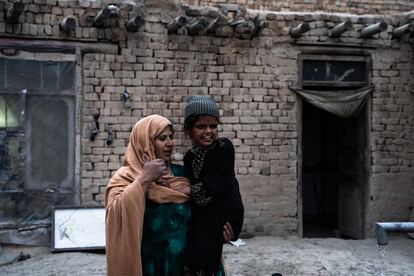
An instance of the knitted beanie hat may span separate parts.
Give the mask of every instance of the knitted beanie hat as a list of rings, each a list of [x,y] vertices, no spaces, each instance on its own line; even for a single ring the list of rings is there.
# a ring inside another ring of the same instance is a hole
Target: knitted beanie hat
[[[219,109],[217,105],[212,98],[211,98],[207,96],[190,96],[188,99],[188,103],[186,107],[185,108],[185,120],[187,120],[190,116],[205,115],[209,115],[215,117],[219,120]]]

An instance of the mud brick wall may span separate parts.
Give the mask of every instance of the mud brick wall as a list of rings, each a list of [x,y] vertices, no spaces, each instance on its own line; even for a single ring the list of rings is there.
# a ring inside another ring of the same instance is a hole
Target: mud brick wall
[[[281,1],[277,0],[190,0],[185,2],[187,2],[193,5],[209,5],[213,6],[225,4],[236,4],[245,6],[250,9],[254,9],[276,11],[290,11],[313,12],[317,12],[321,11],[328,12],[334,12],[360,14],[393,14],[414,9],[414,3],[409,0],[398,1],[397,5],[395,1],[383,0],[348,1],[320,0],[297,0],[293,1],[285,0]]]
[[[371,166],[369,210],[371,210],[367,219],[369,221],[397,221],[403,219],[408,220],[411,210],[414,206],[414,177],[413,173],[414,159],[414,94],[412,78],[413,68],[411,46],[405,51],[394,51],[388,52],[381,50],[374,54],[372,59],[376,61],[373,65],[373,82],[377,87],[372,100],[372,121],[370,138]],[[374,224],[367,225],[369,231],[374,231]]]
[[[356,55],[361,52],[372,57],[371,79],[376,88],[369,103],[370,114],[369,137],[369,169],[366,196],[367,230],[372,231],[373,222],[380,219],[399,220],[409,219],[409,207],[414,205],[414,136],[412,40],[408,34],[397,40],[392,38],[392,29],[412,18],[411,14],[388,17],[322,13],[294,13],[263,11],[248,11],[251,19],[259,13],[259,18],[267,22],[268,26],[259,37],[237,36],[232,29],[222,36],[202,34],[189,37],[184,27],[175,34],[168,34],[166,25],[174,16],[183,14],[183,10],[148,5],[145,14],[146,25],[137,32],[126,32],[125,23],[140,12],[136,7],[121,6],[119,17],[107,20],[102,27],[93,26],[91,20],[107,2],[92,1],[25,0],[26,9],[16,24],[4,23],[4,12],[11,3],[3,1],[0,6],[0,34],[2,38],[53,41],[95,43],[117,45],[118,53],[86,53],[80,56],[81,78],[77,93],[80,123],[77,127],[81,136],[80,154],[77,158],[80,182],[80,202],[85,205],[102,205],[106,186],[111,176],[121,165],[131,129],[135,122],[144,116],[155,113],[171,118],[176,127],[176,146],[175,161],[180,162],[189,145],[182,132],[183,112],[187,96],[198,94],[212,95],[218,103],[222,114],[220,129],[221,135],[229,137],[236,146],[236,169],[246,210],[244,231],[255,234],[285,235],[299,233],[298,176],[301,100],[288,90],[288,85],[298,79],[297,55],[314,51]],[[388,24],[387,30],[370,38],[361,38],[361,28],[384,19]],[[329,38],[328,33],[331,28],[345,19],[353,21],[353,28],[338,38]],[[78,22],[74,33],[65,33],[57,26],[65,15],[73,15]],[[311,30],[297,39],[290,37],[289,30],[303,22],[310,23]],[[88,140],[95,112],[100,112],[100,131],[95,141]],[[243,1],[248,7],[273,9],[271,5],[284,2],[279,1],[269,2],[254,1],[256,6],[249,6],[251,1]],[[311,1],[289,3],[291,10],[307,11]],[[195,10],[190,17],[195,21],[203,14],[209,14],[208,7],[190,7]],[[126,90],[131,95],[132,109],[125,108],[120,95]],[[358,14],[360,6],[355,2],[355,7],[340,7],[336,10]],[[395,10],[409,11],[411,1],[393,6]],[[110,145],[105,144],[109,127],[114,131],[114,142]],[[386,12],[393,10],[383,8],[386,2],[371,1],[383,6],[364,10],[377,9]],[[286,10],[281,5],[274,10]]]
[[[297,55],[305,51],[307,43],[334,43],[339,41],[327,37],[328,29],[344,19],[340,16],[308,14],[302,15],[263,13],[262,18],[268,21],[269,26],[258,39],[222,38],[204,35],[190,37],[185,34],[168,35],[162,21],[155,16],[150,18],[143,33],[127,36],[120,55],[89,54],[85,56],[85,120],[90,122],[94,110],[100,109],[103,132],[94,143],[84,139],[84,150],[91,148],[91,158],[99,159],[88,163],[84,171],[83,202],[102,202],[106,183],[103,179],[119,167],[131,127],[138,118],[154,113],[166,116],[177,123],[176,160],[180,161],[188,145],[181,131],[182,117],[186,96],[196,94],[208,94],[214,97],[219,104],[222,114],[221,134],[232,139],[236,147],[236,171],[239,179],[246,208],[245,229],[248,233],[284,235],[298,232],[298,170],[298,100],[287,88],[289,82],[297,79]],[[410,78],[412,73],[411,48],[407,37],[400,41],[392,40],[390,31],[378,35],[371,39],[361,38],[359,32],[365,25],[375,23],[378,17],[351,17],[355,27],[340,38],[341,43],[352,45],[359,43],[365,45],[364,50],[373,55],[372,83],[380,86],[375,91],[371,102],[372,116],[372,127],[370,133],[370,151],[372,170],[369,177],[367,216],[367,230],[371,231],[372,222],[384,217],[395,219],[405,214],[412,201],[411,193],[390,193],[398,184],[401,190],[411,191],[413,142],[412,132],[413,117],[410,111],[413,101]],[[304,21],[309,22],[313,28],[308,34],[296,40],[288,36],[289,28]],[[116,143],[108,147],[104,145],[105,125],[110,123],[116,132]],[[132,95],[133,105],[131,110],[124,109],[119,95],[126,89]],[[397,113],[386,112],[387,116],[381,113],[383,102]],[[388,150],[379,144],[386,140],[389,145]],[[392,136],[386,129],[394,129]],[[389,20],[389,31],[394,22]],[[389,184],[384,178],[394,179]],[[92,194],[87,187],[94,187]],[[398,97],[390,102],[390,97]],[[83,131],[88,132],[88,124]],[[88,176],[95,173],[95,178]],[[395,144],[400,145],[396,151]]]

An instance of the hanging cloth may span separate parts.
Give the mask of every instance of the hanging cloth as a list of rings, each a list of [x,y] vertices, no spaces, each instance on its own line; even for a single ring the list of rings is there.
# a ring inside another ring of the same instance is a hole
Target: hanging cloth
[[[356,90],[340,90],[322,91],[306,90],[289,86],[290,90],[299,95],[309,103],[317,107],[327,111],[335,115],[343,118],[347,118],[356,117],[359,113],[368,99],[371,92],[374,88],[374,86],[370,86],[361,88]]]

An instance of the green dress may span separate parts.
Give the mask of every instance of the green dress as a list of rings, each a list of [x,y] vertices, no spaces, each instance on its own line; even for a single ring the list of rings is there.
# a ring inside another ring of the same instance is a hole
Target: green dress
[[[184,252],[187,242],[187,234],[189,223],[191,216],[191,208],[189,202],[178,204],[171,203],[159,204],[147,199],[145,208],[143,234],[141,253],[143,273],[144,276],[176,276],[183,275],[183,266]],[[175,176],[185,176],[184,170],[183,166],[172,164],[172,171]]]
[[[142,267],[144,276],[179,276],[184,275],[184,254],[187,243],[187,233],[189,226],[191,215],[191,207],[189,202],[178,204],[172,203],[158,204],[150,200],[146,199],[146,203],[144,217],[144,221],[142,245],[141,249]],[[172,164],[172,171],[174,176],[186,176],[184,166]],[[225,276],[223,267],[221,266],[219,271],[215,276]]]

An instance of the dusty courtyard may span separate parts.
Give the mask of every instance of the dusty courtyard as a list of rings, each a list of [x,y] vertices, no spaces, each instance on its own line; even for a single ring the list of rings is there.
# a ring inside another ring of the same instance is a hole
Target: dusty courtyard
[[[278,272],[284,275],[408,275],[414,275],[414,239],[409,239],[406,235],[390,236],[389,244],[382,250],[383,254],[379,254],[375,239],[357,240],[329,239],[303,239],[296,237],[256,237],[244,240],[247,244],[240,247],[225,245],[225,256],[227,264],[233,275],[271,275]],[[30,275],[34,276],[69,275],[105,275],[105,254],[87,253],[83,252],[57,253],[39,252],[32,253],[32,257],[24,261],[17,262],[9,265],[0,266],[0,275]]]

